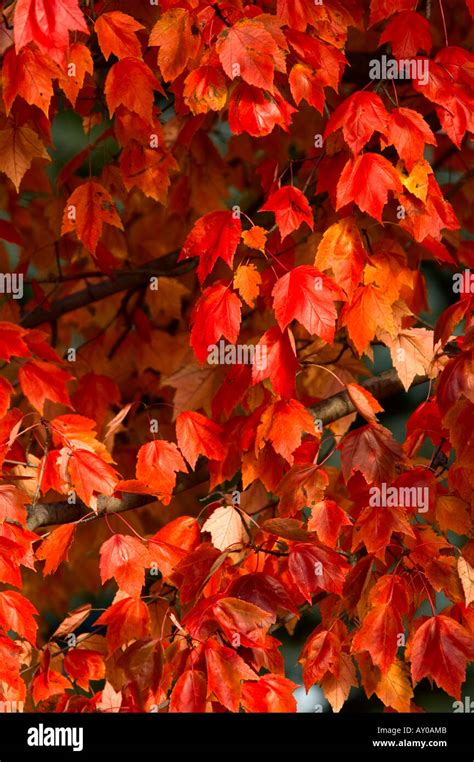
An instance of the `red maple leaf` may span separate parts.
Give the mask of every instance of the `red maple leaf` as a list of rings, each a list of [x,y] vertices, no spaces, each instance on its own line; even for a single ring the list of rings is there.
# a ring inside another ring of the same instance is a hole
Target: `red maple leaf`
[[[265,204],[261,207],[260,212],[265,211],[274,211],[276,222],[280,230],[282,240],[300,227],[304,221],[313,230],[313,215],[309,202],[302,191],[292,186],[284,186],[270,195]]]
[[[273,289],[273,305],[278,323],[283,332],[294,318],[305,327],[309,333],[320,337],[328,342],[332,342],[334,338],[337,313],[335,300],[344,300],[344,296],[336,283],[313,267],[307,265],[303,265],[292,270],[277,281]]]
[[[387,202],[389,192],[402,192],[402,184],[394,167],[387,159],[377,154],[367,152],[348,161],[343,170],[337,186],[337,210],[354,201],[362,211],[367,212],[381,222],[383,208]]]

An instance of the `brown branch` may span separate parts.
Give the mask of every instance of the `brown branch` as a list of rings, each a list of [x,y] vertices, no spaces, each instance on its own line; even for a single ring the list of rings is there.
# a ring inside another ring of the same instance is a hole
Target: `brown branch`
[[[125,270],[117,272],[108,281],[95,284],[89,284],[83,289],[58,300],[52,302],[49,309],[39,306],[23,316],[21,323],[23,327],[30,328],[36,327],[44,323],[55,321],[63,315],[70,312],[124,291],[133,291],[146,287],[149,282],[151,275],[167,277],[182,275],[196,268],[197,262],[196,257],[177,264],[178,252],[174,252],[147,263],[141,268],[132,272]]]
[[[346,391],[343,391],[324,400],[312,407],[311,411],[315,418],[322,421],[324,426],[356,411],[355,408]],[[362,382],[360,385],[370,392],[379,401],[395,395],[404,391],[404,388],[400,380],[396,371],[392,369],[381,374],[370,378]],[[428,380],[428,376],[416,376],[413,381],[412,386],[420,385]]]
[[[42,306],[52,294],[45,296],[41,303],[31,311],[22,316],[21,323],[24,328],[33,328],[45,323],[54,323],[63,315],[109,297],[123,291],[134,291],[145,288],[149,282],[150,276],[172,277],[185,274],[195,269],[198,263],[198,257],[190,258],[178,263],[179,249],[149,262],[138,268],[131,270],[123,270],[116,272],[107,281],[97,284],[91,284],[87,283],[85,288],[66,297],[53,301],[48,310]],[[258,210],[264,200],[260,197],[245,211],[250,216]],[[74,276],[62,276],[52,280],[56,289],[62,282],[78,279]],[[101,272],[86,274],[80,277],[104,277]],[[280,254],[284,253],[287,249],[283,249]]]
[[[69,504],[66,499],[53,503],[42,503],[35,506],[31,505],[27,507],[28,516],[27,523],[28,529],[34,531],[41,527],[59,524],[71,523],[79,520],[91,513],[91,509],[84,504],[80,499],[76,498],[76,504]],[[97,513],[91,516],[90,519],[96,519],[106,514],[120,513],[142,507],[158,500],[156,496],[131,493],[123,493],[120,498],[102,495],[98,497]],[[176,495],[205,482],[209,479],[207,468],[201,466],[194,472],[184,475],[178,482],[173,494]]]
[[[89,508],[79,500],[75,505],[70,505],[66,500],[55,503],[46,503],[28,506],[28,528],[33,531],[41,527],[77,521],[90,512]],[[314,417],[326,425],[354,412],[355,408],[345,390],[324,400],[311,408]],[[155,496],[126,493],[121,498],[102,496],[98,497],[98,512],[94,519],[105,514],[118,513],[138,508],[156,501]],[[395,370],[391,370],[362,382],[361,386],[368,390],[379,400],[395,395],[403,391],[403,387]],[[174,494],[178,494],[197,485],[205,483],[208,479],[207,469],[204,465],[196,471],[179,478]],[[418,376],[413,380],[413,385],[418,385],[424,383],[429,379],[425,376]]]

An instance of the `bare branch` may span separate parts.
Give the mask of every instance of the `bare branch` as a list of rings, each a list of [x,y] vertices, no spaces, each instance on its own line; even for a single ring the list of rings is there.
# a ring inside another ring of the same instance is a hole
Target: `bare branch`
[[[83,289],[58,300],[52,302],[49,309],[39,306],[22,317],[21,324],[27,328],[33,328],[45,323],[55,321],[63,315],[70,312],[124,291],[131,291],[146,287],[150,280],[151,275],[157,276],[170,277],[184,274],[196,268],[197,261],[195,257],[177,264],[178,252],[174,252],[147,263],[141,268],[130,272],[126,270],[117,272],[106,281],[101,283],[89,284]]]
[[[354,412],[355,408],[346,391],[343,391],[319,403],[310,409],[316,419],[321,420],[324,426]],[[392,369],[381,374],[370,378],[359,384],[372,394],[379,401],[395,395],[404,391],[404,388],[398,376],[396,370]],[[428,376],[416,376],[411,386],[419,385],[428,381]]]

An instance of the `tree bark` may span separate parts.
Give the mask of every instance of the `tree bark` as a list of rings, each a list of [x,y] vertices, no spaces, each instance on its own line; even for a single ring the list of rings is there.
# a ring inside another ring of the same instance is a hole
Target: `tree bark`
[[[197,264],[197,258],[191,258],[180,263],[177,263],[179,252],[173,252],[147,263],[137,271],[129,272],[123,270],[116,273],[108,280],[93,284],[87,284],[84,289],[52,302],[49,309],[40,305],[22,317],[21,325],[26,328],[33,328],[45,323],[56,321],[63,315],[124,291],[137,290],[146,286],[150,281],[150,277],[170,277],[184,274],[194,269]]]

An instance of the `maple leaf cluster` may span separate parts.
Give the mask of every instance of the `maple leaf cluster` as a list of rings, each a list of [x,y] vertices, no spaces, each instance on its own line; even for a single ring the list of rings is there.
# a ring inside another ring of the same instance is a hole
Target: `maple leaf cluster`
[[[474,333],[469,268],[474,266],[472,148],[474,89],[474,56],[465,48],[474,9],[471,0],[420,4],[407,0],[299,0],[149,1],[9,0],[0,3],[0,158],[2,298],[0,308],[0,700],[23,702],[33,712],[294,712],[296,683],[285,674],[281,631],[291,634],[309,609],[318,623],[302,646],[299,661],[306,690],[317,684],[336,713],[356,687],[391,712],[421,711],[414,693],[422,679],[457,700],[474,654]],[[422,383],[425,395],[413,403],[403,442],[398,441],[384,416],[384,398]],[[427,78],[372,80],[370,62],[384,55],[425,67]],[[440,273],[448,303],[432,324],[424,318],[432,307],[429,274]],[[466,274],[461,292],[451,288],[455,271]],[[381,357],[389,371],[377,376]]]

